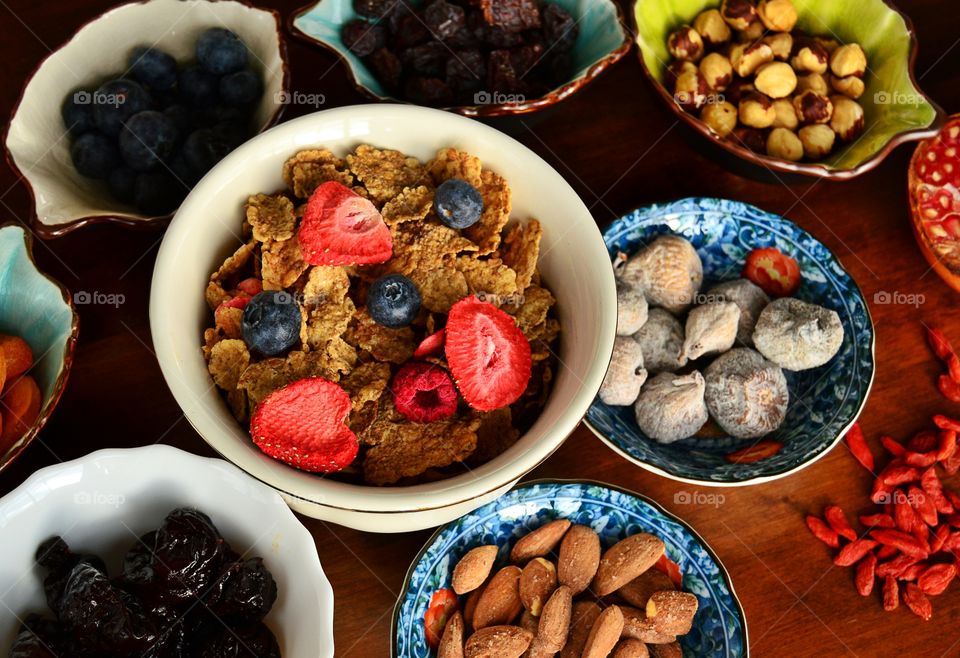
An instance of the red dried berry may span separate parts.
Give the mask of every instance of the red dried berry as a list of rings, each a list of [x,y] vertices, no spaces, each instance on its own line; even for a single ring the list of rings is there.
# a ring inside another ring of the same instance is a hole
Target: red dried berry
[[[943,550],[950,536],[950,525],[942,525],[936,528],[931,545],[931,552],[936,553]]]
[[[896,526],[893,518],[886,514],[861,515],[859,518],[860,523],[869,529],[875,528],[895,528]]]
[[[263,291],[263,285],[261,280],[257,278],[252,277],[242,280],[237,284],[237,288],[243,293],[252,298]]]
[[[877,546],[879,542],[869,539],[858,539],[846,545],[839,552],[834,559],[834,564],[838,566],[845,567],[854,565]]]
[[[854,423],[845,436],[845,441],[853,456],[869,471],[873,474],[875,467],[875,463],[874,458],[867,445],[863,431],[858,422]]]
[[[873,530],[868,534],[882,544],[892,546],[900,550],[903,554],[922,559],[926,559],[930,552],[922,546],[916,537],[897,530],[881,529],[879,530]]]
[[[727,462],[739,464],[751,464],[773,456],[779,453],[784,447],[783,443],[774,440],[764,439],[751,446],[729,453],[725,457]]]
[[[906,449],[902,444],[891,437],[887,436],[882,436],[880,440],[883,447],[894,457],[901,457],[906,453]]]
[[[937,415],[933,417],[934,424],[940,429],[949,430],[960,432],[960,421],[941,415]]]
[[[957,441],[957,432],[953,430],[943,430],[938,433],[939,439],[936,454],[936,460],[941,462],[951,459],[957,451],[958,446]]]
[[[925,453],[935,449],[938,441],[936,432],[930,430],[926,430],[916,434],[914,437],[909,440],[906,447],[908,451],[918,453]]]
[[[833,548],[839,548],[839,537],[835,531],[826,524],[823,520],[816,516],[808,515],[806,518],[806,525],[814,536],[822,542]]]
[[[886,485],[896,486],[918,480],[920,479],[920,472],[917,468],[904,465],[890,465],[879,476]]]
[[[951,357],[955,355],[955,351],[943,331],[938,328],[927,328],[927,337],[931,347],[938,359],[942,361],[947,362]]]
[[[897,578],[905,570],[917,562],[917,558],[907,555],[901,555],[893,559],[878,565],[877,570],[878,577],[892,577]]]
[[[932,497],[927,494],[917,486],[911,485],[908,489],[908,500],[923,522],[930,526],[936,526],[938,522],[938,515]]]
[[[880,546],[876,553],[878,560],[888,560],[895,557],[900,553],[895,548],[888,546]]]
[[[857,565],[856,570],[855,581],[858,592],[863,596],[869,596],[873,589],[875,578],[875,571],[877,564],[877,557],[872,553],[868,553]]]
[[[441,329],[427,337],[421,342],[414,352],[414,357],[420,359],[432,356],[442,355],[445,341],[445,330]]]
[[[831,505],[826,508],[824,512],[824,516],[831,527],[838,535],[845,538],[850,541],[857,541],[858,535],[849,523],[844,512],[839,506]]]
[[[960,403],[960,383],[947,375],[941,375],[938,379],[938,388],[943,396],[952,402]]]
[[[909,566],[900,573],[897,580],[908,582],[916,582],[920,575],[922,573],[930,566],[925,562],[921,562]]]
[[[894,512],[893,517],[897,528],[906,533],[911,533],[918,522],[916,513],[903,493],[898,491],[894,497]]]
[[[925,621],[927,621],[932,618],[933,614],[932,604],[927,597],[915,583],[908,583],[903,593],[903,600],[905,605],[915,614]]]
[[[957,570],[955,564],[938,564],[929,567],[921,573],[917,580],[917,585],[924,594],[933,596],[942,594],[957,575]]]
[[[883,607],[885,611],[893,611],[899,606],[899,586],[895,578],[891,576],[884,577],[883,594]]]
[[[446,370],[439,366],[421,362],[410,362],[403,366],[396,374],[391,385],[395,405],[398,411],[411,421],[419,423],[430,423],[449,417],[456,412],[458,404],[458,396],[452,380]]]

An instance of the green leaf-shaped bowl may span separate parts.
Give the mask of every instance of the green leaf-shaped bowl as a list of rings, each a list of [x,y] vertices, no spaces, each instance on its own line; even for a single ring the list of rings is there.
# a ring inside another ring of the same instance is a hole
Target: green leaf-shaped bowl
[[[667,36],[679,26],[690,23],[704,9],[719,6],[719,2],[703,0],[636,0],[631,14],[643,69],[661,97],[683,121],[728,152],[766,169],[838,180],[851,179],[874,168],[898,145],[936,135],[945,117],[944,111],[922,93],[913,74],[918,44],[911,20],[886,0],[793,0],[799,15],[797,28],[811,34],[833,37],[843,43],[858,43],[866,50],[869,66],[865,75],[866,91],[859,100],[865,111],[865,131],[857,140],[836,150],[828,159],[815,163],[808,162],[796,163],[765,156],[717,136],[695,116],[684,111],[664,85],[665,69],[671,58],[667,50]]]

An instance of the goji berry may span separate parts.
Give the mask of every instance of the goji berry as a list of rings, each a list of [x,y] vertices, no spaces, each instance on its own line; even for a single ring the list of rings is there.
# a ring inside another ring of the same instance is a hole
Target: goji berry
[[[931,540],[931,553],[937,553],[944,549],[945,546],[950,534],[950,529],[949,525],[940,525],[935,529],[932,542]]]
[[[957,574],[957,570],[954,564],[936,564],[924,570],[917,579],[917,585],[924,594],[931,595],[939,595],[943,593]]]
[[[819,517],[808,515],[806,518],[806,525],[815,537],[832,548],[839,548],[839,537],[836,532]]]
[[[877,553],[876,553],[878,560],[887,560],[894,557],[898,555],[899,551],[895,548],[890,546],[881,546],[877,549]]]
[[[949,475],[955,475],[960,469],[960,450],[956,450],[954,454],[941,462],[941,466],[943,467],[945,473]]]
[[[939,440],[936,455],[937,461],[944,461],[952,457],[957,452],[957,432],[953,430],[941,430],[939,433]]]
[[[948,516],[946,520],[949,525],[955,528],[960,528],[960,514],[953,514]]]
[[[849,543],[843,547],[834,559],[834,563],[838,566],[845,567],[851,566],[860,560],[877,546],[879,542],[868,539],[858,539]]]
[[[879,528],[895,528],[896,526],[894,519],[890,515],[883,513],[877,513],[879,514],[865,515],[861,515],[859,518],[860,523],[869,529],[876,527]]]
[[[952,505],[956,508],[960,508],[960,495],[953,491],[949,490],[944,490],[944,495]]]
[[[960,551],[960,532],[952,532],[948,538],[944,545],[944,550],[952,552]]]
[[[849,523],[844,512],[839,506],[831,505],[824,510],[824,517],[834,531],[840,536],[852,541],[857,540],[858,535]]]
[[[870,596],[874,585],[877,562],[876,556],[871,552],[866,555],[857,565],[856,570],[855,581],[858,592],[863,596]]]
[[[863,431],[858,422],[854,423],[846,434],[845,439],[847,445],[854,457],[869,471],[873,474],[875,467],[875,461],[873,456],[867,445]]]
[[[871,501],[876,504],[887,504],[892,500],[892,496],[895,486],[886,484],[880,476],[874,482],[871,493]]]
[[[881,444],[889,453],[895,457],[900,457],[906,453],[906,449],[904,445],[889,436],[882,436],[880,440]]]
[[[908,555],[901,555],[891,560],[879,564],[876,570],[877,576],[882,577],[897,577],[906,569],[917,562],[918,559]]]
[[[960,359],[955,352],[946,361],[950,378],[960,383]]]
[[[906,533],[912,532],[916,522],[916,513],[909,504],[906,498],[902,493],[898,491],[895,497],[894,504],[894,518],[896,527],[900,530]]]
[[[908,489],[908,500],[923,522],[930,526],[936,526],[938,522],[938,515],[932,497],[927,494],[917,486],[911,485]]]
[[[725,457],[728,462],[739,464],[751,464],[773,456],[783,450],[784,444],[777,441],[764,439],[751,446],[729,453]]]
[[[937,444],[937,434],[932,430],[925,430],[918,433],[912,438],[908,442],[906,447],[908,451],[919,453],[929,452],[935,448]]]
[[[913,529],[912,536],[916,539],[918,546],[928,554],[931,552],[930,543],[929,539],[930,535],[929,527],[919,522]]]
[[[960,403],[960,381],[955,380],[947,375],[941,375],[938,379],[938,388],[943,396],[952,402]]]
[[[924,453],[920,453],[908,451],[903,457],[903,461],[910,466],[921,468],[929,467],[937,462],[937,453],[934,451]]]
[[[904,465],[897,465],[885,469],[881,476],[885,485],[896,486],[918,480],[920,479],[920,471],[915,467]]]
[[[943,361],[947,361],[954,353],[952,346],[942,330],[938,328],[928,328],[927,333],[928,342],[939,360]]]
[[[870,531],[870,535],[877,541],[882,544],[892,546],[896,548],[906,555],[926,559],[928,556],[928,551],[923,548],[915,537],[900,531],[884,529]]]
[[[942,484],[938,476],[934,467],[930,467],[922,473],[920,481],[921,486],[924,491],[934,496],[942,492]]]
[[[905,604],[911,611],[922,619],[926,621],[932,618],[933,612],[932,605],[928,598],[915,583],[908,583],[903,594],[903,600]]]
[[[929,565],[923,561],[909,566],[900,573],[897,578],[902,581],[913,582],[917,581],[921,573],[927,569]]]
[[[887,611],[893,611],[899,606],[899,586],[895,578],[891,576],[886,576],[884,579],[883,592],[883,608]]]
[[[934,496],[934,503],[938,513],[944,515],[951,515],[957,511],[953,505],[942,492],[940,492]]]
[[[940,429],[949,430],[960,432],[960,420],[956,420],[943,415],[937,415],[933,417],[934,424]]]

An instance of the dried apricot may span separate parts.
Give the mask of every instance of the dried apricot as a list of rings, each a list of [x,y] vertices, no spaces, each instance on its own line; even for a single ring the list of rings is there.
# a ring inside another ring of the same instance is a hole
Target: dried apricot
[[[29,376],[23,376],[10,384],[0,399],[0,409],[2,409],[3,422],[2,434],[0,434],[0,443],[6,445],[22,437],[36,420],[39,414],[42,400],[41,392],[34,379]]]
[[[28,343],[23,339],[19,337],[0,334],[0,352],[6,364],[6,377],[12,380],[27,371],[33,365],[33,353]]]

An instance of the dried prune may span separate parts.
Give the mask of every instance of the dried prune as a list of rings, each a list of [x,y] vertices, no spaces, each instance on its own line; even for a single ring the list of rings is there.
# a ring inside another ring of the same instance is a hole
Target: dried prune
[[[277,597],[277,586],[271,574],[264,564],[262,558],[253,558],[242,562],[236,562],[228,566],[213,587],[206,601],[208,607],[217,617],[227,620],[243,622],[261,621],[272,607]]]
[[[446,47],[438,42],[430,42],[409,48],[402,53],[401,58],[404,68],[409,74],[424,77],[441,77],[445,69],[446,62],[450,55]]]
[[[358,15],[376,19],[382,18],[391,13],[397,3],[397,0],[353,0],[353,6]]]
[[[192,600],[212,584],[218,574],[224,560],[225,542],[209,518],[197,510],[185,508],[170,512],[157,532],[155,551],[155,572],[166,588],[166,600],[171,602]]]
[[[386,44],[386,31],[382,26],[361,20],[353,20],[344,25],[341,35],[342,40],[349,50],[359,57],[366,57]]]
[[[280,652],[278,644],[272,632],[262,622],[242,628],[223,629],[211,636],[201,645],[196,647],[194,655],[199,658],[280,658]]]
[[[512,32],[519,32],[541,27],[541,20],[540,11],[536,0],[481,0],[481,5],[486,22],[490,25],[501,27]]]
[[[61,655],[67,655],[64,651],[64,643],[66,636],[66,632],[58,622],[31,613],[24,622],[10,650],[9,658],[56,658]]]
[[[403,66],[401,60],[391,51],[385,48],[381,48],[369,56],[367,62],[377,78],[387,89],[397,89],[401,81],[403,70]]]
[[[49,570],[57,570],[66,565],[72,554],[66,542],[60,536],[54,536],[40,544],[35,555],[36,562],[41,566]]]
[[[462,8],[445,0],[434,0],[424,9],[423,18],[426,25],[435,38],[442,40],[452,36],[465,26],[465,12]]]
[[[404,88],[406,96],[414,103],[439,107],[452,104],[454,96],[452,90],[441,78],[413,77],[407,80]]]
[[[50,572],[44,580],[43,585],[46,598],[48,605],[53,612],[59,616],[59,610],[60,602],[70,574],[73,567],[80,563],[88,564],[102,573],[106,573],[106,568],[102,560],[94,555],[79,555],[68,552],[68,557],[61,563],[59,568]]]
[[[571,15],[563,8],[555,4],[548,4],[543,11],[544,33],[549,44],[555,51],[564,52],[573,48],[579,35],[579,27]]]
[[[146,586],[154,580],[154,549],[156,541],[156,531],[145,534],[133,544],[124,557],[123,566],[122,580],[125,585],[138,586]]]

